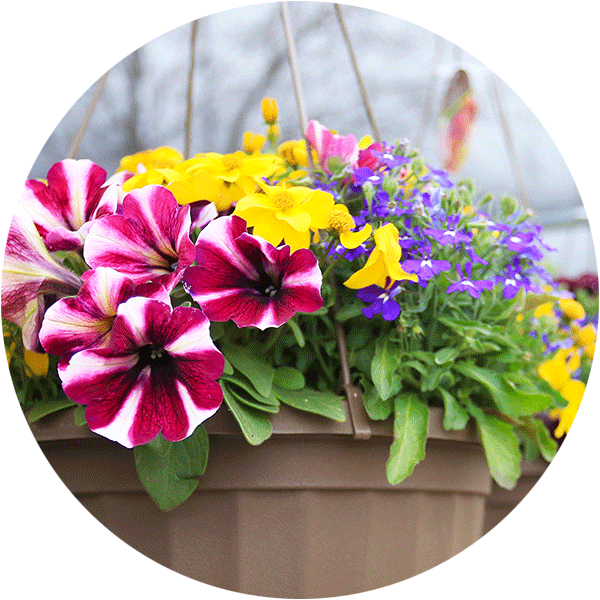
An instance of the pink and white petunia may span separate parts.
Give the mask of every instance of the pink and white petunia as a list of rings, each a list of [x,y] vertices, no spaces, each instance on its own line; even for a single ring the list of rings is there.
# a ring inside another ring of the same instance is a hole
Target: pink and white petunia
[[[171,192],[162,186],[150,185],[132,191],[123,199],[122,214],[112,215],[96,221],[92,226],[86,239],[83,252],[86,262],[93,268],[104,266],[112,268],[128,276],[136,283],[152,281],[162,284],[170,292],[181,279],[184,269],[194,261],[194,246],[189,236],[191,223],[189,206],[180,206]]]
[[[359,155],[360,150],[356,138],[352,134],[345,136],[333,133],[317,121],[311,120],[307,127],[306,136],[310,144],[317,152],[320,164],[326,172],[330,172],[328,166],[329,160],[334,157],[339,159],[343,163],[356,167],[358,163]]]
[[[82,248],[85,237],[93,221],[116,212],[118,201],[113,185],[106,185],[106,171],[89,160],[66,159],[53,165],[47,173],[47,184],[37,180],[28,180],[20,199],[27,209],[46,245],[50,251],[67,250],[78,250]]]
[[[77,275],[55,260],[49,253],[28,212],[23,204],[19,202],[11,222],[5,252],[2,277],[1,296],[2,316],[22,328],[23,343],[28,350],[41,351],[38,335],[46,308],[59,298],[75,295],[81,286],[81,280]]]
[[[278,327],[287,321],[297,312],[314,312],[323,306],[323,300],[320,293],[322,277],[315,255],[309,249],[299,249],[292,253],[287,245],[277,248],[260,237],[248,233],[246,221],[236,216],[219,217],[211,222],[200,232],[196,245],[197,266],[188,267],[184,275],[184,287],[199,305],[211,321],[226,321],[230,319],[240,327],[254,326],[260,329]]]
[[[210,323],[200,309],[180,306],[172,310],[170,306],[156,299],[135,297],[119,305],[112,329],[110,347],[87,349],[74,354],[66,367],[59,370],[66,395],[74,401],[86,406],[86,420],[92,431],[128,447],[148,443],[160,433],[168,441],[179,441],[191,435],[197,426],[215,413],[222,401],[222,391],[217,379],[223,374],[224,358],[214,345],[209,334]]]
[[[84,349],[108,346],[112,327],[119,305],[129,299],[136,296],[152,297],[170,305],[170,296],[163,286],[156,283],[136,284],[129,278],[110,268],[99,267],[94,270],[86,271],[82,276],[83,284],[76,297],[63,298],[52,305],[46,312],[39,335],[40,342],[45,351],[50,354],[64,357]]]

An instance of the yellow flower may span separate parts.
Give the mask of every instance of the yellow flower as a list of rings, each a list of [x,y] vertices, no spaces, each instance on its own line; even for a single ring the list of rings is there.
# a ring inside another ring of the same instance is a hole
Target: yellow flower
[[[278,152],[286,161],[290,166],[308,166],[307,144],[305,140],[290,140],[282,143],[278,148]],[[318,156],[315,150],[311,151],[313,162],[314,163],[318,162]]]
[[[359,140],[358,145],[360,150],[364,150],[370,146],[374,143],[374,139],[369,135],[365,135]]]
[[[595,344],[596,340],[596,330],[593,325],[594,324],[589,323],[583,328],[578,325],[574,324],[572,326],[572,330],[575,343],[580,347],[587,347]]]
[[[566,360],[563,354],[558,351],[555,356],[545,361],[539,365],[537,371],[539,376],[547,382],[553,389],[560,390],[571,380],[571,374],[567,366]]]
[[[266,140],[265,136],[260,135],[254,133],[250,131],[245,131],[243,139],[243,148],[245,153],[252,155],[259,154],[263,147]]]
[[[386,282],[388,277],[393,281],[407,280],[417,282],[418,278],[416,274],[408,274],[401,268],[400,261],[402,254],[402,250],[399,244],[399,232],[393,224],[389,223],[375,230],[374,237],[375,245],[364,267],[352,275],[343,285],[353,289],[360,289],[372,285],[376,285],[382,288],[386,288]]]
[[[34,352],[24,348],[24,357],[26,365],[28,366],[34,376],[43,376],[47,375],[49,366],[49,358],[48,354]]]
[[[135,173],[142,172],[139,167],[142,166],[144,171],[152,169],[170,168],[174,165],[182,161],[184,157],[179,151],[171,147],[164,146],[151,150],[147,150],[131,155],[123,157],[120,162],[119,171],[127,171]]]
[[[544,316],[552,316],[553,312],[554,302],[546,302],[536,307],[534,311],[533,316],[538,319]]]
[[[586,387],[585,383],[579,380],[570,380],[561,390],[561,395],[568,401],[568,405],[564,408],[553,411],[553,415],[559,417],[559,423],[553,434],[559,438],[569,431],[581,403]]]
[[[230,154],[207,153],[197,155],[193,158],[188,160],[166,173],[167,188],[173,193],[180,204],[186,204],[199,200],[209,200],[215,203],[218,211],[225,211],[241,198],[256,191],[256,178],[272,176],[283,163],[282,157],[272,154],[264,154],[249,155],[241,151]]]
[[[560,310],[569,318],[575,320],[579,320],[585,318],[585,311],[582,305],[577,301],[572,299],[566,298],[561,298],[558,302]]]
[[[264,97],[261,104],[262,115],[265,121],[268,125],[272,125],[277,122],[278,114],[278,109],[276,100],[274,98],[270,98]]]
[[[246,220],[248,226],[254,228],[253,233],[277,247],[283,240],[294,251],[300,248],[308,248],[310,244],[310,230],[325,229],[328,225],[327,215],[334,205],[333,196],[326,192],[301,186],[293,186],[283,183],[274,186],[268,185],[257,178],[257,182],[263,193],[253,193],[239,200],[233,213]]]
[[[371,225],[367,223],[362,229],[356,232],[351,231],[356,227],[353,217],[350,214],[346,205],[334,205],[327,215],[328,223],[328,229],[332,229],[338,232],[340,236],[340,242],[345,248],[350,249],[356,248],[368,239],[371,234],[372,229]]]

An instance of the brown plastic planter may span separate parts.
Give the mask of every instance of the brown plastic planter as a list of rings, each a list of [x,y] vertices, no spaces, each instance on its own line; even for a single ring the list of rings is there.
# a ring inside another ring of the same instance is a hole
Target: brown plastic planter
[[[521,475],[516,485],[512,490],[508,490],[501,488],[494,482],[492,482],[492,489],[486,503],[486,508],[484,526],[484,533],[488,532],[507,516],[521,501],[530,491],[544,473],[549,464],[544,460],[540,458],[532,462],[523,462]]]
[[[137,477],[132,452],[73,424],[71,411],[32,424],[33,431],[51,465],[69,489],[96,518],[128,544],[159,563],[189,577],[226,589],[256,595],[292,598],[326,597],[362,592],[404,580],[445,561],[478,539],[483,531],[486,496],[490,493],[490,478],[484,455],[473,430],[446,433],[441,426],[442,413],[433,408],[425,460],[416,467],[412,476],[396,487],[384,479],[392,429],[390,423],[371,423],[371,432],[358,431],[350,418],[342,424],[282,407],[280,414],[272,415],[273,437],[260,446],[252,447],[244,440],[225,406],[205,424],[210,436],[209,466],[196,491],[184,504],[168,513],[161,512],[145,493]]]

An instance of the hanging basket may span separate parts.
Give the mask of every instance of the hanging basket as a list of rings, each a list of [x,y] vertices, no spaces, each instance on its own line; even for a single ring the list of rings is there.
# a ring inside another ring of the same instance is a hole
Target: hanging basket
[[[367,591],[398,582],[432,568],[475,542],[483,533],[486,498],[492,486],[484,453],[473,428],[458,432],[442,429],[442,410],[431,409],[425,460],[417,465],[412,475],[395,487],[384,478],[392,429],[391,422],[371,422],[370,436],[357,432],[351,417],[343,424],[283,407],[271,418],[274,435],[260,446],[249,446],[225,405],[205,424],[210,438],[210,461],[197,489],[185,503],[168,513],[158,510],[137,478],[132,452],[74,424],[71,410],[30,425],[43,451],[60,478],[91,514],[126,543],[160,564],[193,579],[228,590],[271,597],[302,598],[337,596]]]

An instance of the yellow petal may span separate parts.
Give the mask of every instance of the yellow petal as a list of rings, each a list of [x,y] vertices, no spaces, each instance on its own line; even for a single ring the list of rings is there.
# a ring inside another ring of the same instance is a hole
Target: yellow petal
[[[577,301],[572,299],[566,298],[562,298],[558,301],[560,310],[569,318],[575,320],[579,320],[585,318],[585,311],[582,305]]]
[[[340,242],[345,248],[350,249],[355,249],[368,239],[371,234],[372,228],[370,224],[366,224],[362,229],[356,232],[344,232],[340,234]]]
[[[298,206],[288,210],[275,212],[276,218],[289,224],[294,229],[299,232],[308,232],[311,222],[311,217],[303,208]]]

